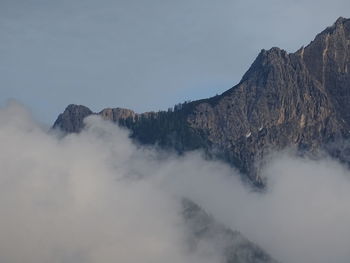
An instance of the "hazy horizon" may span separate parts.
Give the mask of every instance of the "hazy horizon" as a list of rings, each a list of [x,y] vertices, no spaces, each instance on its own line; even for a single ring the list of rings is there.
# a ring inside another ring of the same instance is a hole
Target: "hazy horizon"
[[[236,84],[261,50],[277,46],[291,52],[307,44],[321,31],[328,26],[332,25],[339,16],[347,16],[345,11],[350,9],[350,1],[318,1],[316,6],[312,0],[294,1],[284,1],[270,0],[262,2],[221,0],[214,2],[207,0],[175,1],[142,0],[125,1],[97,0],[78,1],[3,0],[0,4],[0,48],[1,96],[0,105],[4,105],[8,99],[14,99],[28,106],[39,120],[50,125],[69,103],[84,104],[96,112],[106,107],[125,107],[140,112],[152,110],[166,109],[180,102],[209,97],[223,92]]]

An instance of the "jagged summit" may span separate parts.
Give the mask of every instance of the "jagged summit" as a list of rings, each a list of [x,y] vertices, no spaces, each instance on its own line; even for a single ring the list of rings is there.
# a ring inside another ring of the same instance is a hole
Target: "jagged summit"
[[[350,19],[339,18],[334,24],[318,34],[312,42],[294,53],[290,53],[275,47],[268,50],[262,50],[238,84],[221,95],[206,99],[178,105],[173,111],[144,114],[135,114],[132,110],[118,109],[106,109],[97,114],[128,128],[132,131],[132,137],[139,142],[173,148],[180,152],[202,148],[210,155],[221,158],[237,167],[255,182],[257,173],[254,162],[262,157],[269,148],[282,149],[291,145],[304,151],[316,151],[335,141],[349,138],[350,130]],[[70,105],[53,125],[67,132],[79,132],[83,126],[82,118],[92,113],[87,107]],[[343,156],[336,150],[336,155],[345,160],[349,157]]]
[[[325,30],[322,32],[331,32],[339,28],[342,28],[348,31],[350,30],[349,26],[350,20],[350,19],[342,17],[339,17],[333,25],[329,27]]]
[[[342,17],[341,15],[336,21],[334,24],[337,25],[335,24],[343,23],[349,20],[350,20],[350,19]]]
[[[262,49],[259,55],[265,56],[269,56],[275,54],[279,54],[283,53],[287,54],[288,53],[284,50],[278,47],[273,47],[267,50],[263,49]]]
[[[54,128],[59,127],[64,131],[67,132],[76,132],[80,130],[82,126],[83,120],[86,117],[94,113],[87,107],[82,105],[69,104],[66,108],[63,113],[60,114],[55,122],[53,126]]]

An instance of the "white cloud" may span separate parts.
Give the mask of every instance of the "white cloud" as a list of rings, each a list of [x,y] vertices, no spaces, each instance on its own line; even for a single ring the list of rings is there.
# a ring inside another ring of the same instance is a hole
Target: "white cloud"
[[[72,134],[63,138],[51,132],[47,132],[33,121],[27,111],[14,102],[0,110],[0,209],[1,213],[0,228],[0,262],[54,262],[135,262],[220,262],[220,255],[208,252],[206,245],[196,251],[190,252],[186,246],[186,228],[183,224],[178,200],[182,197],[187,197],[201,205],[220,222],[243,233],[246,237],[260,245],[270,254],[283,262],[347,262],[349,257],[350,232],[348,225],[350,218],[349,202],[350,198],[350,171],[333,160],[327,159],[317,161],[293,156],[287,152],[270,158],[263,172],[269,182],[265,193],[255,192],[242,184],[236,172],[223,163],[203,160],[200,153],[191,153],[182,157],[177,157],[148,148],[137,147],[129,140],[127,131],[94,117],[87,119],[87,129],[78,135]]]
[[[1,172],[0,181],[0,208],[1,212],[0,231],[0,258],[2,262],[109,262],[117,260],[119,262],[197,262],[205,260],[198,255],[188,254],[185,245],[185,239],[177,200],[166,194],[149,181],[129,177],[135,174],[131,169],[140,158],[138,151],[127,138],[127,132],[96,119],[88,120],[90,129],[80,135],[70,135],[61,140],[37,127],[25,111],[17,105],[13,104],[0,112],[0,140],[1,144],[0,161]],[[141,167],[137,167],[136,172],[142,172]]]

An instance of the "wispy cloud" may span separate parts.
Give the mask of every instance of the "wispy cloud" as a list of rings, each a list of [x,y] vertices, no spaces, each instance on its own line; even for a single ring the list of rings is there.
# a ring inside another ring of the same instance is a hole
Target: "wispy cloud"
[[[184,197],[191,199],[215,217],[217,221],[235,230],[239,230],[249,239],[283,262],[347,262],[349,257],[350,230],[348,224],[350,217],[348,206],[350,198],[350,172],[344,167],[331,159],[310,160],[285,153],[270,158],[263,172],[268,182],[266,192],[257,192],[242,184],[236,171],[221,162],[204,160],[199,153],[193,153],[180,157],[135,145],[128,139],[128,131],[94,117],[86,119],[87,129],[80,134],[71,134],[63,138],[53,132],[48,132],[34,121],[26,109],[13,102],[0,110],[0,209],[1,213],[0,228],[0,260],[4,262],[83,262],[100,263],[113,261],[126,262],[220,262],[221,255],[215,249],[210,255],[205,248],[190,252],[186,245],[187,233],[181,215],[180,199]]]

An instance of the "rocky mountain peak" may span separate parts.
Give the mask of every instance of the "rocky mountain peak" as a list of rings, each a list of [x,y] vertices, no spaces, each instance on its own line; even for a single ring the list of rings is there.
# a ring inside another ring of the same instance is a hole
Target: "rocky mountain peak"
[[[268,50],[263,49],[259,54],[251,66],[242,78],[241,83],[253,77],[258,77],[267,76],[266,75],[270,69],[285,63],[285,61],[289,60],[289,54],[284,50],[277,47],[274,47]]]
[[[340,16],[336,21],[334,24],[335,25],[343,24],[347,22],[349,22],[350,19],[345,18]]]
[[[345,18],[343,17],[339,17],[334,24],[330,27],[328,27],[325,31],[330,33],[335,31],[342,30],[349,32],[350,28],[349,29],[350,19]]]
[[[256,180],[256,168],[253,163],[262,157],[268,149],[281,149],[291,146],[307,151],[313,151],[341,138],[349,138],[350,132],[350,19],[339,18],[335,23],[316,36],[310,44],[293,53],[289,53],[277,47],[261,51],[249,69],[238,84],[219,96],[180,105],[167,112],[137,114],[130,110],[118,108],[104,110],[99,113],[103,118],[114,121],[132,130],[132,137],[142,143],[155,144],[166,147],[173,147],[180,152],[202,148],[209,153],[225,160],[238,168],[252,180]],[[87,107],[70,105],[58,118],[54,126],[69,132],[78,132],[82,127],[82,118],[92,113]]]
[[[277,58],[286,57],[288,56],[288,53],[284,50],[277,47],[272,47],[271,49],[267,50],[263,49],[260,53],[260,55],[264,58],[269,61],[272,61]]]
[[[82,105],[69,104],[66,108],[63,113],[60,114],[55,122],[53,126],[55,128],[59,128],[66,132],[70,132],[68,133],[80,131],[82,126],[83,126],[83,122],[84,118],[94,113],[87,107]]]
[[[309,45],[297,52],[305,65],[309,73],[315,81],[319,82],[320,89],[323,89],[327,94],[329,99],[337,110],[337,114],[348,124],[350,124],[350,90],[349,86],[350,80],[350,19],[340,18],[330,27],[329,27],[319,34],[316,37]]]

